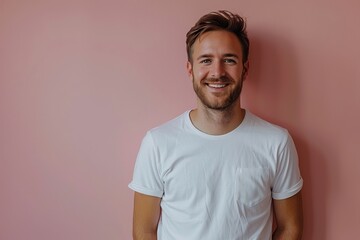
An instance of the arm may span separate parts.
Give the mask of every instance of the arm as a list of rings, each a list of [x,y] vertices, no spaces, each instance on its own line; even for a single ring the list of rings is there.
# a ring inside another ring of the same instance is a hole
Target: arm
[[[276,220],[276,224],[277,226],[273,235],[273,240],[300,240],[302,235],[303,226],[302,203],[301,192],[300,192],[289,198],[281,200],[274,200],[274,209]]]
[[[161,198],[150,196],[135,192],[134,199],[133,227],[133,240],[157,240],[157,229],[158,223],[160,216],[160,204]]]

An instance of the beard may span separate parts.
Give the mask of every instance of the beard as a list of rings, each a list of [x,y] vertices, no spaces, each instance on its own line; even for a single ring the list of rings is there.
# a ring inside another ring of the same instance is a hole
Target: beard
[[[234,89],[225,97],[225,99],[217,101],[211,101],[204,90],[206,88],[205,86],[201,86],[202,83],[196,84],[193,75],[193,88],[198,97],[204,106],[208,108],[213,110],[224,111],[228,109],[232,106],[235,101],[239,98],[242,90],[243,80],[243,75],[242,75],[240,80],[236,85]],[[204,80],[207,82],[222,82],[226,83],[231,82],[227,77],[223,77],[219,79],[217,79],[213,78]]]

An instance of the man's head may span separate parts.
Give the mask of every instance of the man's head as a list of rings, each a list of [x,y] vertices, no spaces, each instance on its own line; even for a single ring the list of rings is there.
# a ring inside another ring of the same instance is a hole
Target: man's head
[[[210,31],[221,30],[227,31],[232,33],[236,35],[241,44],[243,53],[243,57],[242,62],[245,63],[248,61],[249,49],[249,45],[250,45],[246,30],[246,24],[243,18],[238,15],[224,10],[216,12],[212,12],[201,17],[195,25],[189,31],[186,36],[186,44],[188,60],[190,62],[192,62],[192,47],[196,40],[203,34]]]
[[[226,11],[221,11],[208,14],[202,17],[190,31],[187,35],[187,43],[188,57],[187,68],[189,76],[193,83],[194,90],[198,97],[198,107],[223,111],[232,109],[240,103],[240,95],[242,88],[242,84],[247,75],[248,69],[248,55],[249,41],[246,34],[244,20],[239,16]]]

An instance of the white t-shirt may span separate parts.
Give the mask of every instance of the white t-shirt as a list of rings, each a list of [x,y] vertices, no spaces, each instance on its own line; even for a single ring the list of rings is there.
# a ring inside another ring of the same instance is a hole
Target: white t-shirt
[[[298,167],[298,159],[295,147],[287,130],[266,122],[247,111],[243,121],[235,130],[223,135],[209,135],[200,131],[192,125],[188,111],[178,117],[160,126],[149,131],[144,138],[137,157],[132,181],[128,186],[136,192],[161,198],[161,216],[158,227],[158,240],[232,240],[271,239],[272,231],[272,199],[284,199],[294,195],[301,190],[303,182]]]

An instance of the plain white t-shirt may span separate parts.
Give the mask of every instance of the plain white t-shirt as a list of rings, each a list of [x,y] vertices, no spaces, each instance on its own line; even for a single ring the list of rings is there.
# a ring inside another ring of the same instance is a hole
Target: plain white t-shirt
[[[230,240],[271,239],[272,231],[272,199],[284,199],[292,196],[301,190],[303,182],[298,166],[298,159],[295,147],[287,130],[267,122],[247,111],[243,121],[235,130],[223,135],[209,135],[200,131],[192,125],[188,111],[178,117],[160,126],[148,131],[142,142],[135,165],[133,179],[129,186],[133,190],[140,193],[161,198],[161,216],[158,227],[158,240]]]

